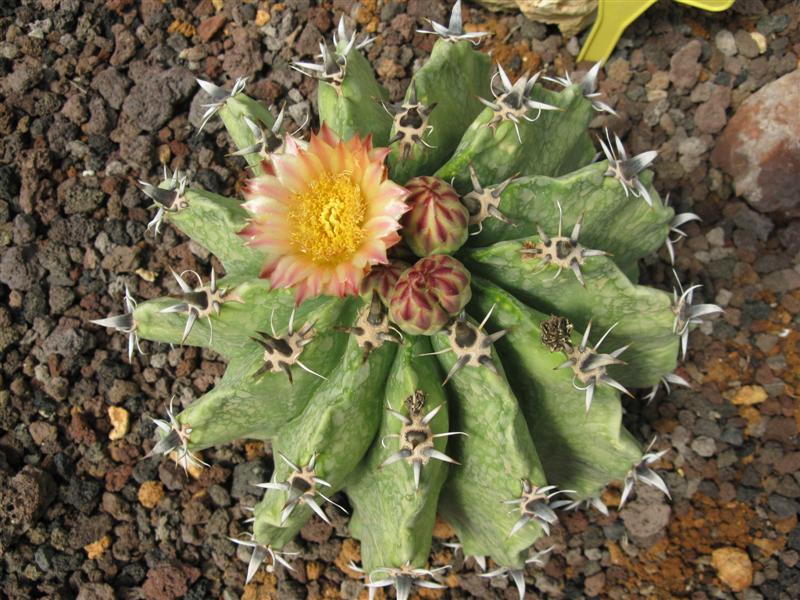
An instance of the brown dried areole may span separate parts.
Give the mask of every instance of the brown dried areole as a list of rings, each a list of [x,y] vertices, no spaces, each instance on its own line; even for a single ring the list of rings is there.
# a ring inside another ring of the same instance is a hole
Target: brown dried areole
[[[387,406],[388,412],[403,423],[400,433],[387,435],[382,442],[388,438],[398,438],[400,447],[399,451],[391,455],[381,464],[380,468],[394,463],[403,460],[412,466],[415,485],[415,489],[419,489],[420,476],[422,467],[432,458],[453,464],[460,464],[434,447],[435,439],[455,435],[468,435],[463,432],[450,432],[434,434],[429,424],[440,411],[443,404],[438,405],[423,416],[422,410],[425,403],[425,397],[423,391],[417,390],[405,400],[408,416],[407,416]]]

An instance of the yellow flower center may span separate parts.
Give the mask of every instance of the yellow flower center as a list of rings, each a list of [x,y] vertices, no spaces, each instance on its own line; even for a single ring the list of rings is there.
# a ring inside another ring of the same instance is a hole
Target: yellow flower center
[[[353,182],[347,173],[331,174],[326,173],[310,184],[305,191],[294,196],[288,215],[291,243],[296,251],[304,254],[315,263],[328,265],[348,261],[361,245],[365,237],[363,226],[366,214],[367,204],[358,185]]]

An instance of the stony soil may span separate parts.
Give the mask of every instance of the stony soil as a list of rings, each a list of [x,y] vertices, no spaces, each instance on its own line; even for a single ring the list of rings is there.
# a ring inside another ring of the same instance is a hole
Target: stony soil
[[[238,0],[197,2],[109,0],[0,0],[0,478],[0,576],[4,597],[65,599],[354,598],[366,596],[345,565],[359,554],[341,518],[333,528],[313,520],[296,541],[295,572],[263,573],[244,587],[246,553],[238,552],[225,536],[238,534],[258,494],[248,483],[269,476],[271,452],[260,443],[242,443],[203,454],[213,467],[189,479],[168,462],[141,459],[153,442],[152,416],[163,415],[170,395],[182,404],[210,389],[224,366],[213,353],[145,343],[146,355],[126,360],[124,339],[86,322],[119,310],[125,283],[139,299],[174,291],[167,267],[208,272],[209,254],[168,227],[157,242],[143,232],[152,211],[134,181],[158,178],[162,163],[189,171],[194,182],[213,191],[233,194],[244,176],[242,161],[226,157],[230,143],[217,121],[196,136],[204,99],[193,79],[198,75],[220,83],[242,75],[252,77],[248,92],[270,103],[287,102],[297,123],[313,108],[315,84],[287,68],[289,61],[311,55],[342,12],[378,37],[368,54],[395,100],[434,40],[414,33],[427,16],[443,21],[444,7],[433,1],[334,0],[316,8],[307,0],[259,3]],[[628,30],[605,69],[601,89],[619,117],[598,117],[594,125],[614,127],[634,152],[657,148],[657,186],[680,208],[703,216],[677,248],[677,271],[682,281],[703,284],[700,295],[725,307],[724,316],[692,333],[690,358],[678,371],[694,385],[649,403],[626,401],[626,424],[644,442],[658,434],[658,448],[671,450],[658,465],[673,494],[670,502],[640,487],[636,500],[606,518],[593,511],[562,514],[561,525],[536,547],[555,546],[547,565],[527,571],[531,598],[800,598],[800,454],[797,434],[800,421],[800,320],[800,221],[781,213],[759,213],[734,194],[730,179],[708,160],[722,129],[739,105],[763,85],[799,67],[800,5],[778,0],[739,0],[730,12],[712,14],[662,1]],[[495,16],[471,5],[467,20],[493,32],[492,55],[514,73],[542,68],[559,73],[573,69],[578,45],[549,28],[512,15]],[[445,593],[427,593],[426,598],[517,598],[508,581],[481,579],[474,565],[441,545],[450,532],[443,524],[436,531],[433,563],[455,565]],[[671,272],[664,253],[648,262],[643,277],[657,286],[671,287]],[[620,492],[612,487],[605,498],[613,506]]]

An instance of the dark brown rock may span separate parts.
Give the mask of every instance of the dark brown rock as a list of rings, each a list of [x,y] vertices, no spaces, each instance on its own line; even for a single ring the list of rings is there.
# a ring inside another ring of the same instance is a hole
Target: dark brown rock
[[[103,583],[85,583],[80,586],[76,600],[114,600],[116,596],[113,589],[110,585]]]
[[[48,473],[36,467],[25,465],[13,478],[3,481],[0,487],[0,553],[3,553],[10,543],[27,530],[41,517],[56,495],[56,486]]]

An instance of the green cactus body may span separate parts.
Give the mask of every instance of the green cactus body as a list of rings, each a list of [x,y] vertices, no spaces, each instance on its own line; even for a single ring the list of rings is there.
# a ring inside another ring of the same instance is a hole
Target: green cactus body
[[[521,121],[516,130],[513,123],[506,121],[497,125],[494,132],[489,126],[493,113],[489,108],[484,109],[470,126],[450,159],[436,172],[436,176],[447,181],[454,179],[453,186],[462,193],[470,190],[468,165],[472,163],[482,184],[487,185],[498,183],[509,177],[521,175],[528,176],[538,175],[557,176],[570,172],[589,163],[594,155],[594,147],[585,130],[593,113],[591,105],[582,95],[576,86],[569,87],[558,94],[537,86],[534,90],[536,100],[558,107],[558,111],[544,111],[535,122]]]
[[[298,416],[323,382],[321,378],[298,367],[293,367],[292,383],[282,372],[257,373],[263,362],[261,349],[253,341],[242,342],[237,353],[232,356],[222,381],[213,389],[192,403],[176,417],[179,422],[191,426],[193,430],[190,448],[198,449],[230,443],[241,438],[268,439],[274,437],[286,423]],[[345,336],[331,328],[347,322],[348,315],[352,320],[352,303],[343,307],[341,303],[327,299],[318,308],[296,316],[299,322],[314,322],[319,331],[301,355],[303,364],[311,370],[329,377],[342,359],[347,340]]]
[[[617,180],[604,176],[607,162],[592,164],[558,178],[543,176],[525,177],[512,181],[502,193],[499,208],[511,223],[490,218],[485,220],[481,231],[469,238],[468,245],[476,247],[489,246],[497,242],[517,239],[536,234],[538,225],[549,234],[556,235],[559,225],[559,212],[553,209],[558,201],[563,209],[563,231],[567,236],[580,216],[584,216],[579,241],[586,247],[606,251],[625,274],[635,274],[638,260],[655,252],[665,243],[674,211],[657,200],[653,209],[640,199],[626,194]],[[657,193],[653,188],[651,194],[657,199]]]
[[[362,544],[363,565],[371,588],[396,583],[399,597],[408,597],[414,583],[430,588],[442,568],[426,568],[436,512],[453,526],[466,555],[490,556],[524,593],[523,568],[542,554],[529,555],[531,545],[557,521],[555,510],[586,500],[605,512],[598,498],[610,480],[624,480],[622,504],[637,480],[669,493],[662,479],[650,468],[665,452],[645,450],[621,425],[620,392],[666,383],[688,385],[674,370],[679,347],[699,318],[720,310],[712,305],[690,305],[695,287],[670,295],[635,283],[639,260],[657,249],[682,221],[660,199],[645,168],[655,159],[654,151],[628,157],[618,137],[598,139],[607,161],[591,165],[596,150],[586,129],[594,111],[609,108],[596,98],[597,67],[576,84],[564,76],[561,93],[543,89],[536,76],[512,83],[501,67],[490,80],[487,59],[470,45],[484,34],[463,31],[457,2],[450,25],[431,24],[439,39],[429,62],[417,72],[400,108],[389,104],[355,38],[339,23],[333,46],[323,45],[322,63],[296,63],[298,69],[319,78],[320,132],[306,142],[282,137],[282,118],[241,93],[244,82],[238,79],[231,92],[201,81],[212,99],[203,121],[218,113],[255,178],[242,187],[247,203],[190,188],[177,172],[158,186],[142,183],[142,189],[160,207],[149,227],[168,221],[220,259],[227,276],[195,283],[192,274],[172,273],[180,288],[178,295],[137,304],[126,289],[125,313],[93,322],[126,333],[131,356],[141,339],[211,348],[229,362],[226,373],[216,387],[167,420],[154,419],[159,435],[150,454],[174,454],[183,467],[203,465],[191,452],[242,438],[271,440],[276,468],[258,503],[251,537],[235,541],[254,548],[247,581],[266,558],[286,566],[279,552],[314,513],[327,520],[326,506],[335,492],[346,491],[355,510],[350,527]],[[399,128],[401,112],[415,111],[423,143],[406,144]],[[410,191],[423,184],[439,195],[408,200]]]
[[[345,72],[341,84],[334,85],[321,82],[318,91],[318,103],[320,120],[328,125],[342,138],[348,139],[357,133],[362,136],[371,135],[374,145],[382,147],[387,145],[392,124],[392,118],[381,105],[380,101],[387,99],[387,92],[376,80],[372,68],[362,54],[354,50],[347,54]]]
[[[351,336],[344,354],[329,378],[321,384],[302,412],[279,431],[273,444],[273,451],[282,454],[296,465],[306,465],[314,454],[318,455],[315,472],[332,486],[323,492],[332,494],[343,486],[346,478],[355,468],[373,441],[380,419],[381,403],[386,383],[386,377],[395,353],[395,345],[386,344],[372,351],[365,360],[363,350]],[[293,537],[312,514],[311,509],[305,504],[298,505],[285,522],[281,516],[287,497],[285,492],[270,489],[256,509],[255,540],[280,548]],[[277,482],[286,481],[293,471],[285,462],[277,460],[272,479]]]
[[[646,387],[657,384],[661,376],[675,369],[679,342],[673,331],[674,318],[670,295],[652,288],[632,284],[609,257],[592,256],[580,267],[585,283],[584,287],[568,269],[553,278],[558,269],[555,265],[544,266],[540,259],[522,254],[522,250],[541,241],[537,235],[519,240],[498,243],[486,248],[474,249],[462,253],[462,258],[473,273],[487,278],[529,305],[545,313],[563,315],[571,320],[582,331],[591,320],[598,336],[618,322],[604,343],[607,348],[614,349],[631,344],[622,357],[626,365],[612,367],[612,372],[625,386]]]
[[[243,229],[247,222],[247,214],[239,201],[201,190],[186,190],[185,196],[188,206],[183,209],[168,213],[168,220],[185,234],[211,252],[220,260],[231,277],[238,277],[243,280],[257,278],[263,263],[263,257],[255,250],[246,246],[244,240],[235,234]]]
[[[449,159],[467,129],[484,107],[476,97],[489,87],[490,79],[491,61],[488,56],[475,50],[472,44],[467,41],[452,43],[439,39],[434,45],[430,58],[414,75],[413,81],[406,94],[405,102],[409,104],[414,96],[425,108],[434,106],[427,121],[431,131],[424,133],[423,139],[428,145],[418,143],[414,145],[410,155],[404,158],[402,144],[395,148],[389,158],[388,163],[392,179],[402,184],[412,177],[432,174]],[[398,125],[396,121],[391,132],[392,139],[398,134]]]
[[[233,141],[240,150],[258,145],[258,141],[254,135],[252,130],[245,120],[246,117],[255,125],[269,130],[275,125],[275,118],[263,104],[241,93],[229,99],[219,110],[219,115]],[[261,173],[261,166],[264,156],[258,152],[249,152],[243,155],[247,163],[257,174]]]
[[[501,566],[520,568],[524,563],[524,553],[541,534],[540,527],[532,522],[513,535],[509,535],[519,517],[505,502],[520,497],[521,480],[526,479],[539,486],[546,485],[545,476],[519,404],[506,379],[499,361],[494,357],[493,362],[498,371],[497,375],[484,367],[464,367],[453,375],[448,385],[453,398],[450,409],[451,428],[469,433],[451,440],[451,456],[460,462],[460,466],[451,470],[442,493],[439,509],[443,517],[455,528],[466,555],[491,556]],[[432,336],[434,351],[450,350],[450,342],[442,333]],[[457,359],[452,352],[443,352],[438,357],[444,371],[449,372]]]
[[[618,391],[604,386],[597,389],[590,411],[582,411],[582,398],[576,394],[572,384],[572,373],[557,367],[564,361],[561,353],[552,353],[540,343],[541,331],[540,326],[547,316],[529,308],[504,291],[486,281],[475,278],[473,282],[473,300],[469,308],[477,314],[485,314],[494,307],[489,323],[495,329],[505,329],[509,332],[497,342],[512,387],[519,400],[549,482],[563,489],[575,490],[579,498],[595,497],[611,480],[621,480],[641,455],[641,447],[621,425],[622,411]]]
[[[404,424],[385,410],[377,438],[385,441],[385,446],[374,443],[366,458],[348,480],[346,491],[354,510],[350,525],[353,535],[360,540],[363,567],[368,574],[378,568],[411,566],[422,567],[427,563],[439,494],[447,474],[446,462],[430,459],[421,469],[419,488],[415,487],[412,466],[405,460],[380,467],[393,454],[398,450],[399,440],[386,436],[399,436]],[[426,400],[422,411],[426,413],[445,403],[446,398],[440,383],[441,375],[435,358],[420,355],[432,352],[427,337],[420,336],[407,340],[399,349],[386,383],[385,405],[409,417],[406,400],[416,392],[422,391]],[[445,404],[430,422],[430,428],[435,434],[448,433],[448,412]],[[437,451],[444,452],[447,438],[434,439]]]

